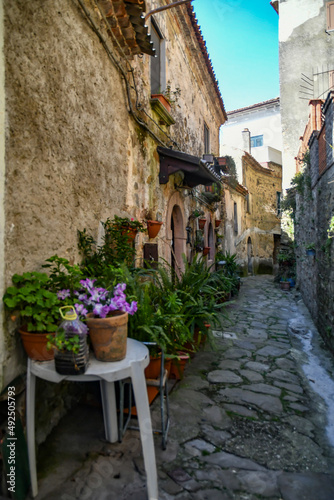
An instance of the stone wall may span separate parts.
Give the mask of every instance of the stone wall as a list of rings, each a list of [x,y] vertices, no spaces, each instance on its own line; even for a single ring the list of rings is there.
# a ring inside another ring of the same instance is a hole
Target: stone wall
[[[10,285],[12,274],[41,269],[46,259],[55,254],[68,259],[73,263],[78,261],[77,230],[84,229],[101,243],[102,233],[100,222],[116,215],[131,217],[142,220],[150,213],[154,216],[159,215],[164,223],[158,242],[159,254],[170,261],[170,242],[168,238],[170,209],[168,204],[175,194],[178,180],[173,174],[166,185],[159,185],[159,156],[156,149],[158,145],[171,146],[186,153],[201,156],[204,151],[204,121],[210,127],[211,150],[218,155],[219,128],[225,119],[224,111],[190,17],[184,5],[154,16],[166,42],[166,82],[170,81],[173,89],[180,87],[181,95],[171,112],[176,123],[170,127],[160,123],[150,104],[150,56],[144,54],[124,61],[109,42],[111,57],[93,30],[77,0],[13,1],[2,0],[4,15],[5,92],[6,96],[4,229],[4,286]],[[8,320],[1,329],[4,340],[1,386],[7,383],[18,373],[24,370],[25,361],[18,337]],[[84,3],[100,33],[107,41],[109,36],[94,0],[85,0]],[[196,199],[181,193],[184,238],[188,215],[199,204]],[[142,258],[143,244],[149,240],[147,234],[139,234],[136,241],[138,257]],[[119,70],[120,66],[133,69],[128,81]],[[158,3],[146,1],[147,12]],[[214,218],[213,212],[205,208],[208,219]]]
[[[326,157],[327,167],[323,172],[319,172],[319,141],[322,136],[315,131],[311,137],[309,143],[310,160],[303,174],[303,182],[296,195],[295,233],[296,247],[297,275],[297,283],[300,288],[304,300],[312,315],[322,336],[331,350],[334,351],[334,304],[333,300],[334,288],[334,250],[333,239],[328,238],[328,229],[330,220],[334,213],[334,178],[333,145],[334,93],[330,92],[323,107],[325,119],[324,123],[326,136]],[[315,246],[315,256],[308,256],[305,249],[312,242]]]

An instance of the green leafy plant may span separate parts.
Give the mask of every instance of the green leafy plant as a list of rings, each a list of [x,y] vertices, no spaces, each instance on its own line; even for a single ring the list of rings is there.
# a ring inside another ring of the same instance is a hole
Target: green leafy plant
[[[330,221],[329,228],[327,231],[328,233],[328,238],[333,238],[334,236],[334,215],[333,215]]]
[[[306,250],[315,250],[315,243],[311,242],[313,243],[311,243],[307,245],[306,244],[306,248],[305,246]]]
[[[47,349],[52,351],[53,347],[59,351],[66,352],[73,352],[73,354],[78,354],[80,349],[80,339],[79,335],[67,336],[64,330],[58,330],[56,335],[47,335]]]
[[[16,313],[21,317],[23,322],[27,324],[27,330],[30,332],[52,332],[56,331],[59,320],[59,308],[61,304],[55,292],[50,290],[52,289],[49,276],[45,273],[33,272],[28,272],[21,275],[15,274],[12,278],[13,286],[8,287],[4,295],[3,299],[6,309],[14,313],[14,318]]]

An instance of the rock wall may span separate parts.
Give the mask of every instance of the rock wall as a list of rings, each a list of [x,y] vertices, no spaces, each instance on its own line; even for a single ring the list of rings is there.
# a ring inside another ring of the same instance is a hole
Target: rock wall
[[[78,262],[77,231],[84,228],[101,242],[102,232],[100,222],[117,215],[143,220],[147,213],[160,216],[164,223],[159,240],[159,254],[170,260],[170,241],[165,238],[170,226],[168,203],[176,192],[174,175],[166,185],[159,185],[159,157],[156,150],[158,145],[172,146],[190,154],[201,156],[204,151],[204,121],[210,128],[211,148],[217,155],[219,126],[225,121],[221,100],[218,96],[190,18],[184,6],[159,14],[155,18],[166,41],[166,82],[171,81],[172,88],[181,88],[181,95],[171,112],[176,123],[170,127],[160,123],[150,104],[150,55],[135,56],[127,61],[119,55],[110,41],[110,57],[85,16],[78,0],[30,0],[1,0],[4,12],[5,101],[6,123],[5,135],[4,250],[4,287],[10,286],[12,274],[41,269],[46,259],[55,254],[69,259],[71,263]],[[8,320],[0,330],[3,337],[3,385],[11,381],[16,374],[25,370],[25,360],[18,336]],[[94,0],[83,0],[95,25],[107,41],[109,36]],[[184,239],[187,219],[198,203],[194,198],[180,195],[184,215]],[[149,240],[147,234],[140,234],[135,242],[141,260],[143,244]],[[115,61],[122,67],[133,69],[125,79]],[[156,6],[156,2],[146,1],[147,11]]]
[[[324,171],[319,172],[319,150],[322,145],[318,142],[323,139],[322,131],[314,132],[309,142],[309,162],[303,174],[304,180],[296,195],[295,234],[296,245],[297,283],[300,288],[304,300],[320,332],[330,349],[334,352],[334,304],[333,300],[334,288],[334,239],[328,237],[328,231],[330,220],[334,213],[334,193],[333,130],[334,108],[333,102],[334,94],[332,91],[328,96],[323,108],[325,119],[324,123],[326,142],[326,167]],[[310,243],[315,245],[315,256],[307,255],[307,247]]]

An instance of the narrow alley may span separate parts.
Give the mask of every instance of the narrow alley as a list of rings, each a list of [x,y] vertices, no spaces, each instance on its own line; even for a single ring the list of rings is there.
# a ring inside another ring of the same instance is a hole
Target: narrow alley
[[[215,331],[217,351],[206,350],[197,354],[186,369],[185,377],[170,394],[171,420],[167,449],[162,451],[160,435],[155,436],[159,483],[159,500],[252,500],[265,498],[275,500],[332,500],[334,496],[334,444],[325,394],[320,395],[313,390],[312,367],[309,363],[310,352],[303,345],[311,330],[316,332],[307,310],[298,297],[298,293],[281,291],[270,276],[255,276],[244,279],[238,299],[227,306],[228,317],[224,319],[221,331]],[[100,409],[95,407],[78,407],[72,414],[67,415],[40,450],[38,467],[40,492],[37,499],[60,500],[88,499],[93,500],[141,500],[146,498],[145,478],[139,437],[136,431],[127,431],[123,443],[111,445],[103,441],[103,424]],[[327,390],[333,392],[333,361],[324,351],[326,371],[329,378]],[[159,421],[159,405],[157,400],[152,408],[154,420]]]

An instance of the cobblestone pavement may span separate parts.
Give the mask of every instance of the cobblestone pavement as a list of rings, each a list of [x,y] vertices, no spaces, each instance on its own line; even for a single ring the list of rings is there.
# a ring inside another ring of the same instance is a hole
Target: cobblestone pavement
[[[156,436],[156,450],[159,479],[159,500],[253,500],[257,499],[288,500],[334,500],[334,451],[326,436],[327,414],[325,402],[311,388],[312,382],[305,377],[302,367],[307,355],[302,351],[298,336],[314,326],[304,305],[296,300],[295,292],[283,292],[274,284],[272,276],[257,276],[244,279],[238,299],[227,306],[228,318],[223,320],[221,330],[215,332],[217,349],[198,353],[187,368],[183,379],[170,394],[171,422],[167,450],[162,451],[160,437]],[[128,430],[122,443],[112,445],[96,439],[96,433],[102,436],[103,424],[99,408],[83,409],[78,408],[72,415],[67,416],[40,453],[40,492],[37,499],[60,500],[144,500],[146,496],[145,477],[138,432]],[[293,324],[295,334],[291,334],[291,319],[303,317],[303,325]],[[153,420],[158,420],[159,405],[153,408]],[[81,440],[76,435],[79,428]]]

